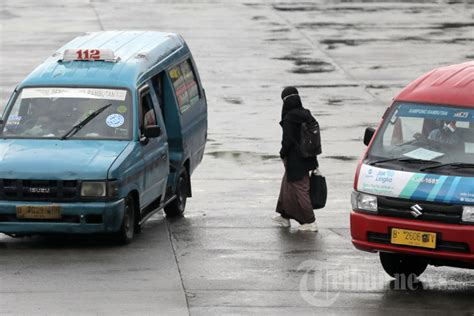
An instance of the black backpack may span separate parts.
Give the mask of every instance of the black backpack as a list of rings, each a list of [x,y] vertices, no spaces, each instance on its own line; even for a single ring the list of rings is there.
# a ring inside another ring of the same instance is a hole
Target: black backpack
[[[300,129],[300,143],[299,147],[303,157],[307,158],[308,157],[314,157],[322,153],[321,143],[321,139],[319,123],[314,119],[309,122],[302,122]]]

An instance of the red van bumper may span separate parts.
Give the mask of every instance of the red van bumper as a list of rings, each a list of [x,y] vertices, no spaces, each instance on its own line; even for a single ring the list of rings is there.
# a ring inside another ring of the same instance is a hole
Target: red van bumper
[[[448,224],[433,222],[428,222],[366,214],[353,211],[351,213],[351,229],[352,241],[355,247],[364,251],[374,252],[381,251],[410,254],[437,259],[453,261],[459,261],[474,265],[474,225]],[[391,228],[399,228],[427,232],[433,232],[438,234],[438,243],[436,249],[428,249],[405,246],[394,245],[390,243]]]

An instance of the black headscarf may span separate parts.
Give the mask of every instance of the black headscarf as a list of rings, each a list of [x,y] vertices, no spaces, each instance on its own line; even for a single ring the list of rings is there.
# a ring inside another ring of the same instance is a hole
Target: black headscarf
[[[302,108],[302,104],[298,91],[295,87],[290,86],[283,89],[283,90],[281,94],[282,101],[283,99],[282,115],[281,119],[283,120],[286,115],[291,111],[295,109]]]

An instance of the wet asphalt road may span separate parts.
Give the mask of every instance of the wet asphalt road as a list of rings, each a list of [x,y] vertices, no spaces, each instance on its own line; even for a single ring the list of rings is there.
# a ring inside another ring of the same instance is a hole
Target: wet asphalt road
[[[150,220],[135,241],[130,246],[118,247],[105,238],[68,236],[16,239],[0,236],[0,314],[56,315],[73,314],[175,314],[179,315],[238,314],[427,314],[474,314],[474,273],[469,270],[430,267],[421,278],[422,284],[415,288],[394,284],[381,269],[377,255],[358,252],[351,245],[349,227],[350,191],[357,160],[364,149],[361,140],[365,126],[375,126],[392,97],[407,83],[433,67],[474,59],[474,3],[470,1],[320,1],[316,3],[284,1],[134,1],[82,0],[59,1],[7,0],[0,3],[0,92],[3,105],[17,83],[57,48],[82,32],[121,29],[146,29],[179,32],[185,37],[193,52],[207,93],[209,105],[209,140],[204,161],[192,177],[194,197],[188,202],[186,217],[170,221],[160,215]],[[280,130],[277,124],[280,114],[279,94],[284,85],[298,85],[305,104],[317,117],[323,129],[324,151],[319,163],[329,182],[330,195],[327,207],[317,213],[320,233],[302,233],[292,229],[275,228],[271,222],[283,169],[278,157]]]

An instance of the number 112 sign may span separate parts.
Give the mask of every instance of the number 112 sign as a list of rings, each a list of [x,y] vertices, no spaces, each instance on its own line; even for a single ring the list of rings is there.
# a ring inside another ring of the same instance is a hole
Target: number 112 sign
[[[108,61],[113,62],[118,61],[114,54],[112,50],[108,49],[65,49],[63,56],[62,61]]]

